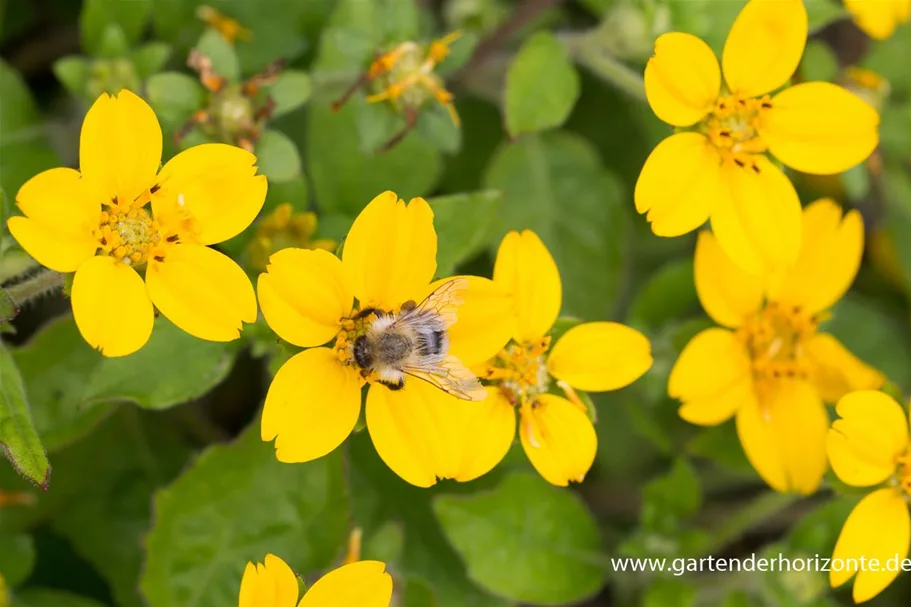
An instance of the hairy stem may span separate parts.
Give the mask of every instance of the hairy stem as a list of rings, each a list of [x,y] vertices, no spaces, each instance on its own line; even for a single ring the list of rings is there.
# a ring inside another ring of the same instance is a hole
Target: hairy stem
[[[595,75],[623,91],[633,98],[642,101],[646,101],[644,81],[642,76],[615,58],[600,45],[595,37],[584,33],[563,35],[561,41],[569,54],[575,61],[588,69]]]
[[[64,274],[52,270],[42,269],[36,273],[23,280],[4,289],[5,294],[12,304],[16,313],[26,303],[63,287],[64,283]]]

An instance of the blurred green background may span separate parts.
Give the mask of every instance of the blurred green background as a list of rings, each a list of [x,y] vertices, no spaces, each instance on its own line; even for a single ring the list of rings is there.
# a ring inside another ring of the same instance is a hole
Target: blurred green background
[[[78,336],[66,299],[57,294],[32,301],[15,315],[18,302],[0,301],[5,345],[0,351],[0,432],[13,433],[28,409],[53,470],[45,491],[0,464],[0,607],[221,607],[235,603],[244,564],[273,552],[310,580],[339,562],[352,526],[364,531],[364,557],[386,560],[395,579],[399,607],[559,605],[671,607],[828,606],[850,603],[850,590],[830,591],[825,573],[625,573],[612,570],[612,557],[828,556],[858,493],[845,492],[831,475],[818,495],[804,499],[771,493],[746,462],[731,423],[707,430],[684,424],[666,393],[667,375],[683,344],[708,323],[692,284],[693,237],[660,240],[634,211],[631,190],[652,147],[670,132],[645,104],[640,74],[657,35],[670,30],[699,34],[719,53],[742,0],[208,0],[204,3],[250,32],[231,42],[195,0],[0,0],[0,183],[4,217],[13,211],[15,193],[28,177],[53,166],[77,166],[78,133],[86,108],[101,92],[134,89],[154,106],[165,132],[165,157],[205,139],[252,145],[271,184],[261,221],[222,247],[255,275],[268,251],[319,239],[340,240],[360,209],[382,190],[429,198],[440,239],[439,275],[467,271],[489,276],[497,244],[508,229],[533,228],[550,248],[563,275],[563,317],[625,321],[651,337],[655,358],[653,370],[629,388],[595,397],[600,451],[585,482],[566,490],[549,486],[536,475],[518,448],[493,472],[470,484],[443,481],[431,490],[414,489],[385,468],[363,431],[330,456],[305,465],[281,465],[259,437],[258,414],[271,372],[288,355],[262,322],[247,328],[242,340],[227,345],[198,341],[159,318],[150,344],[127,359],[103,359]],[[863,211],[869,240],[861,275],[826,327],[859,356],[882,370],[907,395],[911,387],[911,330],[908,306],[911,262],[911,25],[884,42],[868,41],[835,0],[807,0],[812,35],[798,78],[848,82],[844,67],[863,66],[885,77],[886,85],[866,92],[882,111],[882,145],[870,162],[830,179],[793,175],[805,204],[825,194]],[[409,39],[426,43],[457,29],[463,34],[437,72],[454,95],[461,127],[435,102],[420,107],[414,130],[385,152],[385,144],[406,126],[405,113],[391,104],[368,104],[360,91],[337,113],[330,104],[364,73],[375,55]],[[0,281],[9,286],[33,268],[6,233],[0,242]],[[195,47],[230,84],[218,94],[206,90],[186,60]],[[911,579],[905,574],[870,604],[885,607],[909,604]],[[239,85],[283,58],[284,72],[249,97]],[[302,231],[267,215],[287,202],[296,214],[315,212]],[[208,112],[209,126],[179,130],[199,109]],[[273,99],[269,117],[256,113]]]

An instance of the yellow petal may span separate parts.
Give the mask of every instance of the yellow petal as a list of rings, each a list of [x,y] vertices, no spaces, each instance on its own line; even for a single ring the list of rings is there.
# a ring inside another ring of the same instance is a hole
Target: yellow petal
[[[646,65],[644,76],[646,94],[650,107],[660,119],[674,126],[683,127],[692,125],[699,121],[713,108],[721,87],[721,74],[716,57],[710,47],[698,37],[686,33],[672,32],[659,36],[654,45],[654,53]]]
[[[72,288],[72,305],[75,321],[83,337],[92,347],[100,350],[104,355],[112,357],[128,355],[140,349],[148,340],[152,331],[154,316],[153,308],[142,279],[133,268],[108,256],[96,256],[81,264],[75,276]]]
[[[564,398],[549,394],[541,394],[532,406],[526,406],[521,413],[519,434],[526,455],[542,477],[553,485],[566,486],[571,482],[581,482],[593,463],[597,449],[597,439],[594,427],[584,411]]]
[[[755,401],[750,359],[745,347],[730,330],[711,328],[698,333],[684,348],[671,371],[668,386],[668,396],[683,401],[679,411],[680,417],[691,423],[706,426],[717,425],[727,420],[741,407]]]
[[[433,225],[433,212],[425,200],[416,197],[407,205],[392,192],[388,191],[378,196],[363,209],[354,222],[344,243],[342,260],[355,296],[363,307],[370,306],[386,310],[396,309],[404,302],[417,299],[431,281],[436,270],[437,237]]]
[[[122,89],[115,97],[104,93],[93,104],[86,115],[81,129],[79,154],[80,170],[89,198],[98,204],[110,202],[113,197],[132,202],[142,193],[154,185],[162,154],[162,132],[154,112],[146,102],[128,90]]]
[[[356,372],[340,364],[333,350],[326,348],[312,348],[297,354],[283,364],[273,379],[266,396],[261,423],[261,436],[264,441],[275,440],[276,458],[284,462],[307,462],[326,455],[342,444],[355,427],[359,415],[361,402],[360,381]]]
[[[341,261],[334,255],[325,251],[289,248],[281,250],[270,257],[266,273],[260,274],[257,287],[259,302],[266,322],[283,339],[302,348],[321,345],[333,338],[340,330],[340,319],[349,316],[352,310],[353,296],[347,284]]]
[[[230,341],[239,338],[243,322],[254,323],[257,316],[256,298],[249,280],[243,270],[230,258],[212,248],[191,244],[182,244],[168,248],[164,262],[151,262],[146,273],[147,288],[154,304],[167,318],[184,331],[199,338],[214,341]]]
[[[265,564],[248,563],[242,579],[239,598],[239,607],[295,607],[299,591],[297,578],[288,565],[278,557],[268,553],[265,558]]]
[[[834,84],[823,82],[812,82],[797,85],[781,92],[771,100],[772,107],[762,113],[758,129],[761,139],[767,143],[769,150],[779,161],[796,170],[813,174],[832,174],[842,172],[864,161],[877,146],[879,117],[875,110],[858,96]]]
[[[332,571],[321,578],[308,589],[298,607],[389,607],[393,589],[392,577],[385,571],[385,564],[377,561],[361,561],[345,565]]]
[[[750,0],[742,10],[732,26],[725,44],[722,59],[722,68],[725,80],[732,93],[750,97],[755,97],[779,88],[789,80],[795,71],[802,57],[808,33],[808,17],[802,0]]]
[[[502,241],[498,250],[493,275],[494,282],[514,296],[517,319],[514,336],[517,342],[531,342],[541,338],[551,329],[560,312],[562,301],[562,286],[558,268],[547,248],[536,234],[528,229],[520,233],[514,231],[507,234]]]
[[[711,218],[713,230],[720,246],[734,263],[751,274],[764,275],[788,266],[796,262],[801,246],[801,206],[794,187],[784,173],[763,156],[754,156],[754,164],[743,167],[727,161],[722,169],[725,185],[722,198],[717,201]]]
[[[903,408],[890,397],[878,391],[863,390],[848,394],[837,402],[836,411],[840,418],[834,421],[828,434],[827,445],[828,456],[834,472],[846,483],[856,486],[871,486],[881,483],[895,472],[897,458],[903,454],[909,445],[908,425]]]
[[[266,176],[256,174],[256,156],[242,148],[219,143],[196,145],[178,154],[164,165],[156,181],[160,188],[153,197],[155,217],[165,225],[174,220],[174,214],[179,210],[193,217],[195,235],[200,244],[216,244],[237,235],[251,224],[263,206],[267,190]]]
[[[497,388],[487,387],[488,398],[481,401],[464,401],[452,402],[450,406],[464,409],[465,419],[462,432],[461,461],[455,478],[459,481],[466,482],[484,475],[496,466],[506,455],[515,438],[516,428],[516,415],[513,407]]]
[[[245,568],[241,583],[239,594],[239,607],[258,607],[257,602],[258,597],[259,581],[256,563],[248,562]]]
[[[687,233],[703,225],[709,217],[716,199],[720,196],[722,185],[719,169],[721,160],[717,152],[704,135],[694,132],[673,134],[661,142],[650,154],[641,171],[636,184],[634,194],[636,209],[641,214],[647,213],[646,219],[657,236],[673,237]]]
[[[490,360],[509,342],[514,332],[516,316],[514,304],[515,300],[506,290],[489,279],[473,276],[459,276],[438,280],[431,284],[425,293],[429,294],[444,283],[454,279],[465,280],[467,286],[460,294],[463,302],[456,311],[457,320],[448,330],[450,341],[450,353],[460,360],[464,365],[471,367]]]
[[[853,16],[856,24],[873,39],[883,40],[891,37],[898,25],[907,21],[911,15],[911,0],[844,0],[844,6]]]
[[[9,219],[7,225],[11,234],[25,251],[42,265],[58,272],[72,272],[77,270],[83,262],[93,256],[98,246],[98,242],[91,238],[74,238],[54,228],[25,217],[16,216]]]
[[[763,284],[759,277],[748,273],[732,262],[719,245],[714,235],[708,231],[701,231],[698,237],[694,260],[694,277],[698,296],[703,308],[709,316],[721,325],[734,328],[740,326],[746,318],[758,312],[763,302]]]
[[[824,401],[833,403],[846,394],[855,390],[876,389],[883,385],[885,377],[876,370],[865,364],[844,347],[835,337],[825,332],[815,336],[805,344],[805,354],[811,359],[813,366],[811,378]]]
[[[786,271],[780,279],[770,286],[769,297],[774,300],[800,306],[811,314],[830,308],[847,292],[860,266],[864,244],[863,222],[859,211],[850,211],[842,218],[842,208],[830,199],[821,199],[809,205],[803,210],[801,250],[795,265]]]
[[[756,402],[749,402],[739,409],[736,418],[738,435],[747,457],[757,472],[773,489],[783,492],[795,492],[807,495],[815,491],[819,485],[826,469],[826,437],[829,421],[824,405],[813,387],[807,382],[796,380],[783,380],[770,387],[770,392]]]
[[[843,570],[830,569],[830,582],[833,588],[842,585],[857,573],[852,595],[856,604],[864,602],[876,596],[891,583],[901,571],[902,560],[907,556],[911,539],[911,519],[904,496],[897,488],[884,488],[873,492],[860,501],[848,517],[838,538],[832,558],[837,559],[845,566]],[[869,565],[862,571],[858,571],[861,557],[865,557],[867,562],[877,558],[879,566],[875,572]],[[898,557],[898,568],[888,564],[890,560],[894,561]]]
[[[586,391],[608,391],[625,387],[643,375],[652,366],[651,346],[647,338],[638,331],[615,322],[592,322],[575,326],[562,335],[553,348],[547,359],[548,372],[556,378],[565,381],[574,388]]]

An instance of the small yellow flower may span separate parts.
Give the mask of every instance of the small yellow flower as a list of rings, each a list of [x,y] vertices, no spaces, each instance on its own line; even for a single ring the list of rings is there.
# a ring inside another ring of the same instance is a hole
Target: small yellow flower
[[[591,322],[572,327],[550,348],[550,332],[559,314],[562,303],[562,284],[556,264],[545,246],[533,231],[507,233],[499,248],[494,269],[494,282],[514,296],[517,316],[512,342],[487,363],[480,376],[492,382],[487,388],[488,398],[482,402],[473,425],[476,433],[469,435],[480,460],[489,470],[504,457],[516,435],[516,410],[520,415],[519,437],[529,460],[544,478],[555,485],[566,486],[570,481],[581,482],[593,463],[597,448],[596,434],[586,408],[573,390],[598,391],[615,390],[630,384],[646,372],[653,363],[648,340],[637,331],[615,322]],[[550,391],[554,383],[567,395],[568,399]]]
[[[270,255],[284,248],[320,249],[332,252],[336,250],[338,243],[329,239],[314,239],[313,237],[317,229],[318,219],[316,214],[312,212],[295,213],[292,203],[286,202],[280,204],[268,215],[258,222],[254,238],[248,248],[251,267],[265,271]]]
[[[880,487],[861,500],[847,518],[836,544],[833,557],[845,565],[841,570],[831,569],[829,577],[832,587],[839,587],[856,575],[853,591],[854,602],[861,603],[875,597],[896,578],[901,569],[888,572],[887,563],[897,557],[899,566],[907,555],[911,544],[911,517],[908,510],[908,501],[911,497],[911,442],[908,431],[908,421],[902,407],[890,397],[880,392],[865,390],[845,395],[836,405],[838,417],[828,431],[826,443],[829,460],[836,475],[846,484],[857,487]],[[860,570],[859,562],[862,557],[879,560],[879,571],[873,571],[870,567]]]
[[[656,146],[643,167],[634,192],[637,212],[646,214],[655,235],[671,237],[686,234],[710,220],[718,242],[735,263],[753,273],[794,263],[800,249],[800,202],[790,181],[768,154],[787,166],[805,173],[830,174],[841,172],[863,161],[877,146],[879,117],[873,109],[845,89],[826,82],[801,83],[770,96],[771,92],[786,84],[798,66],[807,38],[807,14],[801,0],[750,0],[735,21],[724,47],[721,70],[710,47],[696,36],[672,32],[659,37],[645,71],[645,86],[649,104],[660,119],[676,127],[693,127],[691,131],[675,133]]]
[[[265,401],[261,430],[263,441],[274,441],[279,461],[306,462],[323,456],[337,448],[354,429],[361,410],[361,386],[369,382],[365,411],[367,429],[379,455],[396,474],[416,486],[432,486],[438,477],[468,481],[482,474],[473,467],[473,450],[461,440],[471,413],[478,404],[442,392],[438,374],[422,373],[409,361],[410,372],[395,378],[365,369],[359,360],[356,344],[369,330],[388,325],[390,318],[451,282],[460,284],[462,302],[444,306],[439,312],[455,322],[439,336],[439,343],[448,343],[448,355],[441,363],[441,370],[469,391],[463,397],[470,399],[483,392],[468,368],[493,356],[509,339],[511,327],[500,319],[511,316],[511,299],[489,280],[475,277],[459,277],[431,282],[436,270],[437,237],[433,227],[433,211],[424,199],[414,199],[407,205],[391,191],[376,197],[357,217],[346,238],[341,259],[324,250],[285,249],[271,256],[267,271],[258,280],[259,301],[266,321],[280,337],[297,346],[309,348],[288,360],[275,375]]]
[[[264,563],[248,563],[244,572],[239,593],[239,607],[327,607],[331,606],[388,607],[391,601],[393,586],[392,578],[385,570],[385,564],[378,561],[361,561],[345,565],[328,573],[315,582],[305,593],[298,604],[299,589],[298,578],[287,564],[280,558],[267,553]]]
[[[215,8],[207,5],[199,5],[196,10],[196,16],[208,26],[217,31],[228,43],[233,45],[237,39],[247,41],[251,39],[251,32],[237,21],[225,15]]]
[[[879,40],[883,40],[892,36],[895,30],[899,25],[908,21],[911,16],[911,0],[844,0],[844,6],[853,15],[856,25],[872,38]]]
[[[123,89],[117,96],[101,95],[87,112],[80,135],[80,170],[57,168],[44,171],[25,183],[17,194],[17,204],[25,216],[9,218],[7,227],[22,247],[42,265],[60,272],[76,272],[72,289],[72,306],[77,326],[87,342],[107,356],[125,356],[143,347],[153,327],[153,304],[178,327],[199,338],[215,341],[237,340],[243,323],[256,321],[256,301],[252,286],[241,268],[229,258],[208,246],[230,239],[250,225],[264,203],[267,186],[265,176],[256,175],[255,156],[236,147],[220,144],[198,145],[177,155],[159,170],[162,150],[162,132],[152,108],[132,92]]]
[[[736,414],[737,432],[747,457],[760,476],[775,490],[810,494],[816,489],[826,469],[825,437],[829,422],[823,402],[834,402],[850,390],[880,387],[884,376],[855,358],[834,336],[819,331],[819,323],[850,286],[859,267],[863,248],[863,226],[860,214],[853,210],[843,217],[839,205],[823,198],[803,210],[802,248],[796,264],[785,273],[763,279],[745,272],[726,255],[710,232],[700,232],[695,255],[695,282],[701,304],[710,317],[725,328],[710,328],[696,335],[681,353],[669,377],[668,395],[683,401],[678,414],[688,422],[704,426],[718,425]]]

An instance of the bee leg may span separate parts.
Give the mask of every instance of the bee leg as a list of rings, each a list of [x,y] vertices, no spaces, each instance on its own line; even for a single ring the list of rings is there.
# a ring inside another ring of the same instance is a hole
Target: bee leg
[[[358,312],[353,318],[353,320],[359,320],[365,318],[370,315],[374,314],[378,316],[383,315],[382,311],[376,308],[368,307]]]
[[[416,302],[413,300],[409,300],[405,302],[400,306],[400,312],[410,312],[416,308]]]
[[[397,382],[391,382],[382,380],[378,380],[381,384],[385,386],[391,390],[396,391],[403,389],[405,383],[404,378],[400,378]]]

